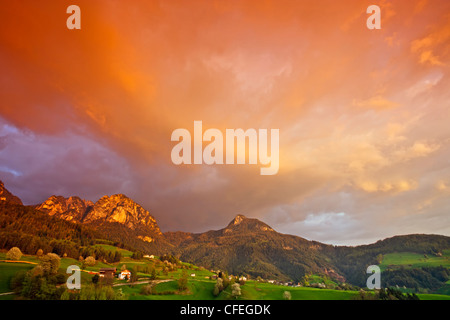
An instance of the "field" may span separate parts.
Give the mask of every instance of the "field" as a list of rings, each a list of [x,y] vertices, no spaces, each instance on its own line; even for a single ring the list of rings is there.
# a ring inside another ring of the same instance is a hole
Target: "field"
[[[132,252],[107,245],[98,245],[107,250],[121,250],[122,258],[120,262],[113,264],[98,262],[93,266],[87,267],[81,274],[82,285],[92,283],[93,274],[88,272],[97,272],[104,267],[116,267],[119,271],[124,264],[127,269],[133,269],[137,271],[138,281],[146,282],[132,285],[124,280],[114,280],[114,290],[121,289],[127,296],[128,300],[225,300],[232,299],[230,287],[226,288],[217,297],[212,294],[216,281],[209,278],[215,274],[208,270],[182,261],[175,271],[163,271],[166,265],[158,259],[143,258],[138,260],[131,259]],[[289,291],[293,300],[350,300],[359,297],[359,291],[339,290],[329,289],[335,287],[336,283],[326,277],[315,275],[310,275],[307,280],[311,283],[327,283],[328,289],[306,287],[291,287],[250,280],[241,286],[241,296],[237,299],[244,300],[282,300],[285,291]],[[431,256],[427,258],[420,254],[408,253],[395,253],[385,255],[381,266],[382,270],[402,266],[409,267],[432,266],[442,266],[450,267],[449,262],[450,250],[443,253],[442,257]],[[11,278],[19,271],[32,269],[40,261],[36,256],[28,255],[23,255],[20,262],[0,262],[0,294],[11,291],[9,286]],[[425,300],[450,300],[450,281],[436,294],[418,294],[419,298]],[[156,279],[159,283],[152,285],[152,294],[146,295],[141,293],[142,287],[151,283],[149,270],[156,270]],[[61,258],[60,273],[64,273],[69,265],[81,265],[78,260],[70,258]],[[180,292],[177,280],[186,272],[188,276],[188,289]],[[0,295],[0,300],[14,299],[16,295]],[[0,260],[6,260],[5,252],[0,252]]]
[[[327,289],[323,289],[304,287],[288,287],[264,283],[249,281],[242,288],[242,298],[252,300],[279,300],[283,299],[283,294],[286,290],[290,292],[293,300],[350,300],[358,295],[358,291],[343,291]]]
[[[241,286],[242,296],[238,299],[245,300],[282,300],[284,291],[290,291],[293,300],[349,300],[359,295],[357,291],[343,291],[302,287],[288,287],[265,283],[261,283],[254,281],[248,281],[245,285]],[[124,292],[130,295],[130,300],[159,300],[163,299],[176,300],[223,300],[232,299],[231,294],[231,290],[228,288],[220,293],[217,298],[212,294],[215,282],[210,280],[190,280],[188,286],[188,291],[181,294],[157,295],[158,294],[146,295],[140,294],[141,286],[130,287],[124,288]],[[177,291],[177,281],[171,281],[169,282],[161,283],[155,286],[155,291],[161,293],[165,291]]]
[[[10,292],[11,291],[9,287],[11,279],[17,272],[21,271],[25,271],[29,270],[35,266],[33,265],[22,263],[10,263],[0,262],[0,293],[6,292]]]
[[[416,268],[425,266],[430,267],[434,267],[441,266],[445,267],[450,268],[450,250],[444,250],[441,257],[414,253],[405,252],[399,253],[390,253],[383,256],[382,263],[379,265],[382,271],[386,270],[388,268],[393,268],[401,266],[405,267]]]
[[[121,253],[122,257],[130,257],[132,256],[132,252],[128,250],[115,247],[115,246],[103,244],[97,244],[92,247],[100,247],[108,251],[112,251],[113,252],[118,251]]]

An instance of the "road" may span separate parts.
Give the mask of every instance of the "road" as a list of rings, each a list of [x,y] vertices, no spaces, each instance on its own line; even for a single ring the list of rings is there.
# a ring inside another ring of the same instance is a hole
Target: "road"
[[[165,282],[172,281],[174,280],[172,279],[164,279],[162,280],[144,280],[140,281],[132,282],[119,283],[113,284],[114,287],[119,286],[136,285],[148,283],[150,283],[153,285],[154,285]]]

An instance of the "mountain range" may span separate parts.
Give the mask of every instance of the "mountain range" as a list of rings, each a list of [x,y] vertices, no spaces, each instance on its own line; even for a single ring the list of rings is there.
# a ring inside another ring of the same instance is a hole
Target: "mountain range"
[[[441,254],[443,250],[450,249],[450,237],[438,235],[416,235],[397,236],[379,241],[373,244],[353,247],[329,245],[295,236],[279,233],[265,223],[257,219],[248,218],[240,214],[235,216],[225,228],[201,233],[181,232],[161,232],[156,220],[147,210],[123,194],[104,196],[94,203],[75,196],[67,198],[60,196],[52,196],[40,204],[32,206],[24,206],[19,198],[10,193],[0,181],[0,247],[10,247],[17,241],[27,242],[46,241],[38,243],[42,246],[47,245],[65,253],[75,251],[74,247],[102,239],[127,248],[149,254],[171,254],[185,261],[209,268],[224,270],[232,274],[247,274],[254,277],[259,276],[267,279],[288,280],[298,281],[307,274],[324,274],[335,280],[361,286],[365,285],[367,265],[379,263],[380,255],[392,252],[414,252],[424,254]]]

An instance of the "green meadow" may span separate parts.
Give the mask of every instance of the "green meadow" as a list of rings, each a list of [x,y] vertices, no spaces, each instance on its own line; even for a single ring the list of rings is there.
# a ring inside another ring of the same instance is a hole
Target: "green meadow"
[[[122,257],[131,257],[133,253],[131,251],[113,246],[113,245],[99,244],[97,244],[92,246],[93,247],[100,247],[108,251],[110,251],[114,252],[118,251],[121,253]]]
[[[14,263],[0,262],[0,293],[8,292],[12,291],[10,289],[10,283],[11,279],[17,272],[22,271],[27,271],[33,268],[35,266],[34,265],[22,263]]]
[[[152,285],[152,294],[142,294],[142,287],[149,284],[131,284],[123,280],[115,279],[113,290],[122,290],[129,300],[226,300],[233,299],[230,285],[217,296],[212,295],[216,281],[209,278],[215,274],[209,270],[182,261],[173,271],[164,271],[166,264],[158,259],[143,258],[138,260],[131,259],[132,252],[111,246],[102,244],[98,245],[107,250],[120,250],[122,254],[121,262],[110,264],[98,261],[94,266],[85,267],[85,269],[81,274],[82,285],[92,283],[93,274],[88,271],[97,272],[103,267],[109,268],[114,267],[120,270],[124,264],[127,269],[137,269],[138,281],[145,281],[151,283],[149,270],[156,270],[156,280],[165,280],[167,281]],[[349,300],[358,298],[360,292],[356,291],[329,289],[338,285],[327,277],[316,275],[309,275],[306,280],[310,283],[325,283],[328,288],[298,287],[290,287],[252,280],[247,281],[241,287],[241,295],[238,300],[282,300],[285,291],[291,292],[291,300]],[[434,256],[426,257],[422,255],[413,253],[398,253],[386,254],[381,265],[382,270],[399,267],[442,266],[449,267],[450,250],[446,250],[441,257]],[[35,256],[29,255],[23,255],[20,262],[0,262],[0,293],[10,292],[10,280],[17,272],[31,270],[40,260]],[[450,300],[450,281],[435,294],[418,294],[419,298],[425,300]],[[78,260],[71,258],[60,258],[60,273],[65,273],[69,265],[82,265]],[[178,290],[178,280],[186,272],[188,279],[187,289],[183,291]],[[17,297],[14,295],[0,295],[0,300],[10,300]],[[0,252],[0,260],[6,260],[6,252]]]
[[[283,295],[285,291],[289,291],[293,300],[351,300],[360,294],[356,291],[343,291],[327,289],[320,289],[305,287],[289,287],[254,281],[249,281],[241,287],[241,296],[237,299],[244,300],[283,300]],[[190,280],[188,284],[188,289],[184,292],[177,292],[178,288],[176,281],[165,282],[155,285],[153,291],[157,294],[145,295],[141,294],[142,285],[138,285],[133,287],[121,287],[125,294],[129,294],[129,300],[211,300],[223,300],[232,299],[231,292],[229,287],[223,291],[216,297],[212,294],[215,282],[211,280]],[[175,292],[171,294],[162,294],[165,292]]]
[[[406,252],[394,253],[390,253],[383,256],[382,263],[379,265],[382,271],[386,270],[388,268],[394,268],[402,266],[407,268],[432,267],[436,267],[441,266],[445,267],[450,268],[450,250],[445,250],[442,252],[442,256],[427,255],[415,253]]]

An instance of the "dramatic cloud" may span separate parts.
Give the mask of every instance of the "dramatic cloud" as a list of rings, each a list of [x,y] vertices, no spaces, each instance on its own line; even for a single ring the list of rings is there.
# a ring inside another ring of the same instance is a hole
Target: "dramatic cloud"
[[[9,189],[27,204],[42,202],[51,194],[76,195],[94,201],[105,194],[124,193],[145,207],[155,216],[163,230],[203,231],[224,226],[238,213],[264,220],[276,230],[330,243],[349,244],[365,243],[396,234],[416,233],[437,233],[449,235],[450,177],[450,77],[450,2],[446,0],[378,1],[382,14],[382,30],[366,29],[366,2],[358,0],[284,1],[223,1],[219,0],[167,1],[78,1],[81,11],[81,30],[66,29],[67,3],[46,0],[37,2],[32,0],[6,3],[0,11],[0,86],[0,177]],[[280,129],[280,167],[277,176],[260,176],[260,165],[174,165],[170,159],[172,131],[180,127],[193,131],[194,120],[203,120],[203,128]]]

